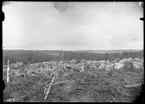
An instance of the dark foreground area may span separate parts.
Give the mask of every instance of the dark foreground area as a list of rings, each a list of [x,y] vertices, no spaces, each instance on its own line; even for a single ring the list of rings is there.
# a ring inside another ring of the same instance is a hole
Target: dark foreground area
[[[10,80],[7,84],[6,79],[6,66],[4,67],[3,72],[3,78],[6,84],[6,87],[3,93],[3,100],[7,102],[9,98],[16,102],[131,102],[135,101],[140,94],[141,90],[141,84],[143,84],[144,68],[143,63],[144,63],[143,59],[135,59],[129,58],[127,59],[123,59],[117,62],[116,60],[112,61],[101,61],[81,60],[79,63],[77,60],[65,61],[51,61],[47,62],[35,63],[27,65],[26,64],[19,66],[18,62],[16,67],[14,64],[10,66]]]

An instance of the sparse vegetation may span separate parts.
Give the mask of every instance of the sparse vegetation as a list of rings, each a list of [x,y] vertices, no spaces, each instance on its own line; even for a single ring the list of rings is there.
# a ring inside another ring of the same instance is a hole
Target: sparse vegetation
[[[16,102],[40,102],[38,101],[45,102],[131,102],[135,100],[136,96],[138,96],[141,89],[140,85],[143,83],[144,70],[143,63],[142,59],[135,60],[133,57],[131,61],[130,58],[119,60],[118,63],[123,63],[123,68],[117,69],[116,70],[115,65],[116,61],[100,61],[82,60],[60,61],[53,61],[36,63],[32,63],[28,65],[23,65],[19,63],[14,67],[10,69],[10,82],[5,84],[7,85],[3,93],[3,100],[5,101],[11,98],[15,99]],[[6,83],[6,71],[6,70],[3,70],[3,78]],[[142,69],[136,69],[134,65],[142,65]],[[107,67],[109,69],[105,70],[107,65],[113,65],[113,68]],[[103,68],[99,67],[104,64]],[[54,83],[52,80],[55,76]],[[138,61],[139,64],[134,63]],[[49,86],[51,82],[51,89]],[[48,92],[48,88],[50,88],[49,90]]]

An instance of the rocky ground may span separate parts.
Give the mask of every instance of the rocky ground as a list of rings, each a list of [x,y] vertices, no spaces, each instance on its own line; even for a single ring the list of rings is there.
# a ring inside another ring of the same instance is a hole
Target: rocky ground
[[[144,63],[143,59],[134,58],[130,58],[126,59],[121,60],[117,59],[113,61],[103,61],[105,60],[100,61],[82,60],[60,61],[59,62],[53,61],[38,63],[33,63],[25,65],[21,62],[16,63],[10,65],[10,80],[8,83],[6,82],[7,70],[7,66],[4,66],[3,71],[3,78],[5,82],[6,87],[3,93],[3,100],[8,101],[19,102],[132,102],[139,96],[141,89],[141,85],[144,81]]]

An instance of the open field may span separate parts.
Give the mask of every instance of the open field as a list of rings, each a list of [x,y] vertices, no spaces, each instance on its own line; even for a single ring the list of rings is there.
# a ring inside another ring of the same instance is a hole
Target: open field
[[[106,102],[144,102],[144,94],[143,90],[144,82],[144,45],[143,22],[144,6],[144,2],[121,2],[117,1],[103,2],[45,2],[9,2],[5,1],[2,6],[3,27],[2,44],[2,65],[2,69],[3,101],[6,102]]]
[[[126,58],[126,59],[107,61],[101,60],[103,61],[80,60],[76,60],[74,59],[70,61],[52,61],[24,64],[19,62],[10,65],[10,82],[6,83],[6,70],[7,66],[4,66],[3,73],[3,78],[6,84],[6,88],[3,93],[3,100],[6,101],[11,98],[15,99],[16,102],[132,102],[140,95],[141,89],[141,85],[144,81],[143,76],[144,78],[144,63],[143,59],[135,58]]]

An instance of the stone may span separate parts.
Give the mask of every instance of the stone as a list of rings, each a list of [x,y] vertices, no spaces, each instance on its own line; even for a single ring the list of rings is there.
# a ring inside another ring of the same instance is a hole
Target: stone
[[[102,63],[101,66],[97,67],[100,69],[105,69],[106,65],[105,63]]]
[[[120,63],[115,63],[114,68],[114,69],[118,70],[123,68],[124,66],[124,64]]]
[[[105,71],[106,70],[107,71],[115,69],[114,68],[114,64],[107,64],[106,67]]]
[[[143,67],[143,63],[139,62],[133,62],[133,64],[136,70],[137,69],[141,69]]]

